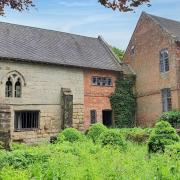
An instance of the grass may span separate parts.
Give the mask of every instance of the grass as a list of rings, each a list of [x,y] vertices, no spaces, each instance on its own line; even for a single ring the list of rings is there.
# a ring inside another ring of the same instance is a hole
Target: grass
[[[3,151],[0,152],[0,179],[11,180],[24,180],[29,179],[42,180],[77,180],[124,180],[150,180],[154,179],[159,180],[176,180],[180,179],[180,160],[178,155],[158,154],[152,154],[150,158],[147,152],[147,144],[138,144],[130,142],[127,142],[127,146],[126,150],[115,148],[111,146],[103,147],[99,144],[95,144],[90,140],[87,139],[82,142],[76,142],[72,143],[68,142],[64,142],[57,144],[50,144],[44,143],[37,146],[15,145],[13,151],[9,152]]]

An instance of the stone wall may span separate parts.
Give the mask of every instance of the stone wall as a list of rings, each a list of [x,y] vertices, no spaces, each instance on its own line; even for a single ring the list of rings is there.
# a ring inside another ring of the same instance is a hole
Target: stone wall
[[[61,129],[62,103],[61,88],[67,88],[71,89],[73,96],[74,116],[73,125],[81,129],[81,125],[77,125],[79,120],[82,125],[83,117],[84,92],[83,71],[80,69],[61,66],[47,65],[43,64],[27,63],[11,61],[5,61],[1,60],[0,65],[0,101],[2,104],[6,104],[10,106],[12,110],[11,123],[11,129],[12,139],[18,141],[24,141],[30,143],[36,141],[48,140],[52,136],[56,135]],[[16,132],[14,129],[14,112],[21,110],[40,110],[40,129],[33,131],[26,131]],[[7,79],[8,73],[15,71],[19,73],[23,76],[24,81],[22,89],[22,98],[5,98],[5,83]]]
[[[124,58],[124,62],[131,65],[137,76],[136,81],[137,100],[138,104],[137,111],[137,117],[138,123],[145,126],[149,125],[153,125],[162,112],[161,89],[166,88],[171,88],[172,92],[172,102],[173,108],[179,108],[178,102],[177,91],[178,93],[177,84],[177,67],[176,49],[176,45],[174,41],[167,32],[166,32],[156,23],[149,17],[145,14],[142,14],[126,51]],[[161,50],[167,48],[169,53],[169,60],[170,70],[165,73],[160,73],[159,58],[159,54]],[[134,53],[132,53],[132,48],[134,48]]]
[[[7,149],[9,149],[10,141],[10,133],[11,117],[11,111],[10,106],[0,104],[0,147]]]

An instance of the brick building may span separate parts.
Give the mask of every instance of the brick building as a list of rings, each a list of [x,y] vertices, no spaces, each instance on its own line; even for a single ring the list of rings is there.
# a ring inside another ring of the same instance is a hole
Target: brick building
[[[12,140],[28,142],[48,139],[52,136],[56,135],[63,128],[72,126],[81,130],[88,127],[91,123],[98,122],[102,122],[106,125],[111,125],[113,121],[109,97],[114,90],[115,86],[115,82],[121,71],[128,72],[128,67],[119,63],[109,47],[101,37],[93,38],[53,31],[4,23],[0,23],[0,79],[0,131],[6,131],[10,130]]]
[[[148,126],[153,125],[161,113],[173,109],[180,109],[180,22],[166,19],[143,13],[142,13],[128,46],[124,56],[124,63],[119,63],[116,57],[109,46],[101,37],[93,38],[48,30],[5,23],[0,23],[0,41],[1,45],[0,52],[0,134],[4,134],[8,137],[6,132],[10,132],[11,139],[30,143],[36,141],[49,140],[51,136],[55,136],[63,128],[72,126],[81,130],[85,130],[91,124],[97,122],[101,122],[107,126],[113,125],[113,115],[109,99],[115,88],[115,81],[123,74],[136,74],[137,112],[136,119],[138,124],[142,126]]]
[[[124,56],[124,62],[130,65],[136,74],[136,81],[137,103],[138,104],[137,111],[137,120],[138,124],[145,126],[153,125],[157,119],[163,111],[168,111],[172,109],[180,109],[180,22],[175,21],[163,18],[148,14],[143,12],[138,22],[128,46]]]

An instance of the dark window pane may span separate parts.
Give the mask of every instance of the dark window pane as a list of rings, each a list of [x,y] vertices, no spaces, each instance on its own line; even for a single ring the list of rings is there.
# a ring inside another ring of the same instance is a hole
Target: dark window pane
[[[172,109],[171,96],[171,90],[168,88],[164,88],[166,89],[162,89],[161,94],[162,92],[162,106],[163,112],[170,111]]]
[[[160,53],[160,72],[165,72],[169,71],[169,58],[168,51],[166,50],[162,50]]]
[[[15,97],[21,97],[21,83],[19,78],[15,84]]]
[[[108,86],[112,86],[112,79],[110,78],[108,78]]]
[[[91,124],[97,123],[96,122],[97,120],[96,117],[97,119],[96,115],[97,117],[96,110],[91,110],[90,112],[91,120]]]
[[[92,85],[97,85],[97,77],[92,77]]]
[[[18,130],[23,130],[21,129],[25,130],[28,129],[26,130],[31,129],[37,129],[39,125],[39,111],[17,111],[19,112],[15,112],[15,120],[14,125],[15,123],[15,129]]]
[[[9,76],[7,83],[6,81],[5,95],[7,97],[12,97],[12,82],[10,77]]]
[[[101,84],[102,79],[103,78],[99,77],[97,79],[97,85],[100,86]]]

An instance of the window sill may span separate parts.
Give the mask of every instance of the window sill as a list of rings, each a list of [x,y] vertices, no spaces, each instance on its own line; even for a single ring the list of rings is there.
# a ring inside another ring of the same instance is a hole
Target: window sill
[[[39,128],[34,128],[30,129],[15,129],[14,132],[26,132],[35,131],[33,132],[40,130]]]
[[[110,87],[115,87],[113,85],[109,86],[96,85],[91,84],[91,86],[100,87],[104,88],[107,87],[107,88]]]

